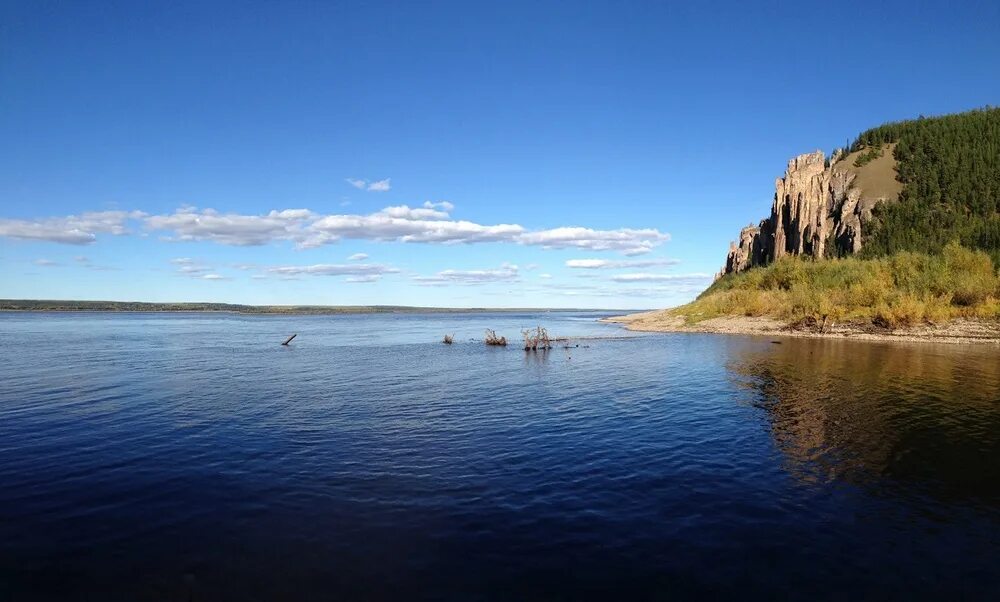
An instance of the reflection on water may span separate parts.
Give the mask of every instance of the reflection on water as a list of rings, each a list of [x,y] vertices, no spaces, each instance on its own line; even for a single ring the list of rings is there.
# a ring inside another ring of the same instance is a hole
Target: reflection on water
[[[586,312],[281,317],[216,315],[0,315],[0,600],[294,600],[435,598],[439,599],[878,598],[1000,599],[999,363],[997,349],[793,340],[678,334],[580,341],[580,346],[532,353],[468,342],[489,327],[513,340],[521,329],[541,324],[562,337],[623,334]],[[278,345],[292,332],[300,333],[288,348]],[[455,345],[441,344],[443,333],[455,333]]]
[[[743,386],[752,391],[753,404],[765,410],[775,442],[787,459],[786,468],[803,481],[820,482],[841,480],[895,495],[931,495],[997,506],[1000,500],[1000,352],[995,347],[879,344],[832,340],[801,340],[750,348],[733,358],[728,366]]]

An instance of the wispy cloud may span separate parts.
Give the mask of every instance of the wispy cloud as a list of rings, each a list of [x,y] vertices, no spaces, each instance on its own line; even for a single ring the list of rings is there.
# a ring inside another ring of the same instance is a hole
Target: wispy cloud
[[[643,282],[666,281],[691,282],[703,282],[713,279],[712,275],[703,273],[683,274],[667,274],[645,273],[628,273],[613,276],[611,279],[617,282]]]
[[[380,192],[385,192],[391,190],[390,178],[385,179],[369,183],[367,187],[367,191]]]
[[[452,244],[486,242],[511,242],[525,230],[521,226],[508,224],[483,225],[467,221],[451,220],[444,211],[426,208],[410,208],[404,205],[385,209],[371,215],[332,215],[318,219],[306,228],[299,242],[300,246],[308,248],[331,243],[343,238],[414,243],[433,243]]]
[[[605,259],[589,258],[587,259],[572,259],[565,262],[566,267],[577,269],[619,269],[653,267],[675,265],[681,262],[675,259],[622,260],[613,260]]]
[[[78,266],[95,271],[117,271],[121,268],[94,264],[89,257],[80,255],[74,257],[74,261]]]
[[[567,248],[617,252],[629,256],[647,253],[668,240],[670,236],[655,229],[630,229],[600,230],[575,226],[567,226],[538,230],[529,230],[516,223],[483,224],[451,217],[455,206],[446,201],[427,202],[420,206],[396,205],[368,214],[319,214],[306,209],[273,210],[265,214],[241,214],[184,206],[169,214],[147,215],[137,212],[111,211],[35,220],[0,219],[0,236],[86,245],[94,241],[98,233],[126,234],[128,219],[140,219],[148,232],[160,232],[163,239],[170,241],[208,241],[231,246],[257,246],[283,241],[291,242],[301,249],[317,247],[347,239],[392,242],[438,244],[506,243],[556,249]]]
[[[391,179],[387,178],[382,180],[370,181],[364,179],[346,178],[345,181],[352,186],[360,190],[365,190],[373,192],[385,192],[391,190]]]
[[[206,279],[220,279],[218,278],[211,278],[208,276],[219,276],[216,274],[209,274],[214,269],[203,262],[187,257],[173,258],[169,262],[175,266],[177,274],[195,278]]]
[[[561,227],[535,232],[526,232],[519,236],[519,243],[557,249],[571,248],[586,249],[594,251],[617,251],[628,256],[638,255],[648,253],[660,244],[669,240],[669,235],[654,229],[637,229],[597,230],[581,227]]]
[[[198,210],[193,207],[182,207],[172,214],[148,216],[145,221],[146,227],[153,230],[169,231],[173,233],[167,240],[192,241],[210,241],[228,245],[241,246],[251,246],[262,245],[277,240],[293,239],[303,224],[316,216],[306,209],[288,209],[280,211],[272,211],[264,215],[221,214],[211,209]]]
[[[283,278],[306,275],[319,276],[349,276],[353,278],[352,282],[374,282],[384,275],[398,273],[399,269],[390,266],[379,264],[315,264],[311,265],[296,265],[274,266],[265,268],[265,273]]]
[[[479,285],[497,282],[510,282],[518,280],[518,266],[505,263],[496,269],[472,270],[457,270],[451,269],[438,272],[432,276],[418,276],[412,279],[417,283],[424,286],[443,286],[455,284],[460,285]]]
[[[707,283],[704,279],[696,278],[691,280],[679,279],[647,286],[626,286],[618,283],[596,284],[570,284],[548,283],[538,287],[537,292],[563,296],[628,299],[643,298],[678,301],[689,297],[703,290]]]
[[[369,258],[368,254],[364,253],[355,253],[348,257],[348,260],[355,261],[363,261]]]
[[[61,265],[60,263],[52,260],[43,258],[40,258],[33,261],[34,265],[42,267],[56,267]]]
[[[0,218],[0,237],[27,240],[44,241],[67,244],[82,245],[93,243],[101,233],[119,235],[128,233],[126,225],[128,220],[141,218],[145,215],[140,212],[112,211],[99,211],[61,217],[56,217],[31,220]]]

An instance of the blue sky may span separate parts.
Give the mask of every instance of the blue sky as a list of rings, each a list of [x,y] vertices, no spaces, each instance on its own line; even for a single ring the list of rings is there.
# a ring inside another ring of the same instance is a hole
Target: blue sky
[[[446,306],[647,308],[688,301],[711,281],[738,229],[768,213],[775,181],[792,155],[839,146],[865,128],[890,120],[957,111],[1000,102],[1000,6],[993,2],[802,3],[528,2],[187,3],[1,2],[0,15],[0,298],[214,301],[265,304],[394,304]]]

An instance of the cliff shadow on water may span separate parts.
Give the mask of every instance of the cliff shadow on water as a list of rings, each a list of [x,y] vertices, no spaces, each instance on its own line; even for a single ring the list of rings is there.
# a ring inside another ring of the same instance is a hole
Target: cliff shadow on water
[[[1000,406],[1000,366],[994,349],[913,344],[862,343],[840,340],[807,339],[786,341],[781,345],[747,346],[727,366],[737,383],[749,393],[749,403],[763,410],[775,445],[784,458],[787,472],[805,484],[842,483],[897,496],[927,495],[944,501],[996,508],[1000,501]]]

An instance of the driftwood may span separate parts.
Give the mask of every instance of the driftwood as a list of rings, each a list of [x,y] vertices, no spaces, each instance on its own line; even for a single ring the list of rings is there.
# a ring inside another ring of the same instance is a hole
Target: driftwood
[[[507,346],[507,338],[500,336],[498,336],[494,330],[487,329],[485,335],[485,341],[486,345],[495,346]]]
[[[453,336],[455,335],[446,334],[443,339],[443,343],[449,345],[453,343]]]
[[[529,329],[521,331],[524,338],[524,348],[526,351],[539,349],[544,350],[551,349],[551,340],[546,329],[539,326],[533,330]]]
[[[296,333],[287,338],[281,345],[286,346],[288,346],[291,341],[297,336],[297,333]]]

